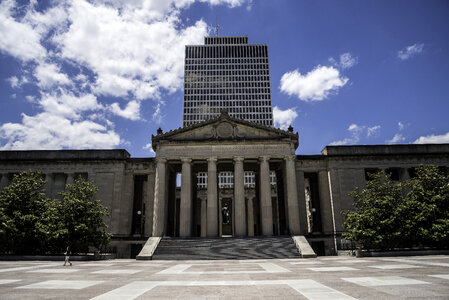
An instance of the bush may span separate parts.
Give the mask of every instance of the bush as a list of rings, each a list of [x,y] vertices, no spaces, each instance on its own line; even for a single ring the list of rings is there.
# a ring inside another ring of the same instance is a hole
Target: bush
[[[44,189],[45,182],[41,173],[29,171],[15,175],[11,184],[0,191],[0,252],[7,254],[37,254],[60,253],[70,244],[73,252],[87,252],[89,247],[99,248],[106,245],[109,241],[110,236],[106,231],[107,226],[102,219],[108,215],[107,208],[100,204],[100,200],[92,200],[98,188],[92,183],[80,178],[76,179],[74,183],[66,186],[66,190],[61,193],[63,200],[51,199],[45,196]]]
[[[342,235],[347,239],[354,241],[366,248],[387,249],[398,247],[423,246],[442,247],[449,245],[449,177],[445,176],[436,166],[419,166],[416,171],[416,177],[406,181],[397,183],[393,182],[389,176],[382,172],[372,175],[367,183],[366,188],[362,190],[357,189],[350,193],[354,198],[354,211],[342,211],[345,218],[344,226],[347,231]]]

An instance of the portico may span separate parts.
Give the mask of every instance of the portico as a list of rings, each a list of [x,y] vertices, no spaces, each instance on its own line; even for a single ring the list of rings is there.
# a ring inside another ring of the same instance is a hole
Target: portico
[[[299,207],[297,201],[297,189],[294,160],[294,153],[298,145],[298,136],[291,131],[285,131],[233,118],[224,113],[218,118],[153,136],[153,145],[157,159],[153,230],[153,236],[178,236],[182,237],[201,236],[213,237],[227,235],[240,236],[292,234],[299,234]],[[221,172],[230,173],[233,180],[227,186],[218,182]],[[198,187],[197,178],[200,172],[208,175],[206,188]],[[180,200],[176,196],[176,176],[181,173]],[[251,185],[245,184],[245,177],[252,176],[255,184]],[[270,173],[275,173],[276,182],[270,182]]]

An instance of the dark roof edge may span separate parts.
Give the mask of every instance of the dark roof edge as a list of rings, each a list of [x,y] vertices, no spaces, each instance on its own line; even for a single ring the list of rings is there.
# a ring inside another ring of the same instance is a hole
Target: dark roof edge
[[[394,155],[427,154],[449,154],[449,144],[395,144],[393,145],[362,145],[340,146],[328,146],[324,147],[320,154],[327,156],[362,156],[385,155]]]
[[[130,158],[130,155],[128,151],[124,149],[104,149],[100,150],[89,149],[85,150],[8,150],[0,151],[0,160],[19,160],[23,161],[30,160],[126,160]]]

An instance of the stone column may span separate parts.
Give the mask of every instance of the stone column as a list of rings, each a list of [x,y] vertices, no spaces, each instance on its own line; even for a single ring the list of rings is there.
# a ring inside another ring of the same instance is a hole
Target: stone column
[[[298,198],[297,186],[295,164],[296,155],[292,155],[285,158],[286,166],[287,193],[288,219],[290,234],[293,235],[299,235],[300,233],[299,207]]]
[[[207,211],[207,198],[202,198],[201,201],[201,237],[206,237],[207,233]]]
[[[153,231],[152,236],[158,237],[162,237],[165,233],[165,216],[166,192],[166,159],[162,158],[156,158],[156,172],[154,196]]]
[[[207,197],[207,237],[213,237],[218,235],[218,208],[217,185],[217,157],[212,157],[208,159],[208,174]]]
[[[45,192],[46,196],[51,198],[53,193],[53,176],[55,176],[51,173],[46,173],[45,176],[46,183],[45,184]]]
[[[269,235],[273,235],[273,222],[272,211],[271,190],[269,172],[269,157],[265,156],[260,158],[260,209],[261,219],[262,235],[268,236]]]
[[[308,231],[308,217],[309,210],[307,209],[305,195],[305,184],[304,171],[300,170],[302,171],[296,171],[296,181],[298,184],[298,198],[299,212],[300,228],[301,234],[306,234]]]
[[[327,170],[323,170],[318,172],[319,197],[321,214],[322,229],[323,233],[328,234],[333,233],[333,220],[331,203],[329,185]]]
[[[181,191],[180,214],[180,226],[179,230],[180,234],[180,237],[191,237],[191,229],[192,225],[191,221],[192,209],[192,198],[191,165],[191,158],[181,158],[182,163],[181,184]]]
[[[244,157],[234,157],[234,199],[235,205],[234,203],[235,221],[234,220],[235,228],[235,236],[242,236],[247,234],[245,215],[245,201],[244,178],[244,169],[243,165]]]
[[[247,220],[248,236],[254,236],[254,214],[253,201],[254,197],[249,197],[247,201]]]
[[[4,173],[0,175],[1,176],[0,187],[1,188],[3,188],[7,186],[9,182],[8,175],[8,173]]]
[[[400,171],[400,181],[405,181],[410,179],[410,178],[407,168],[401,168]]]
[[[76,174],[72,173],[65,174],[67,175],[66,181],[66,185],[69,184],[73,184],[74,182],[74,175]]]

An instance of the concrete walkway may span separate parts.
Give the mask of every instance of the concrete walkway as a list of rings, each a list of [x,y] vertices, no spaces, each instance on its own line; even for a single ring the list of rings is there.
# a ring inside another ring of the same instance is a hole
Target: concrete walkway
[[[412,257],[355,258],[351,257],[324,257],[305,259],[222,260],[214,261],[152,261],[116,260],[89,262],[74,262],[72,267],[63,267],[62,263],[41,261],[37,262],[0,261],[0,299],[317,299],[449,299],[449,256],[421,256]]]

